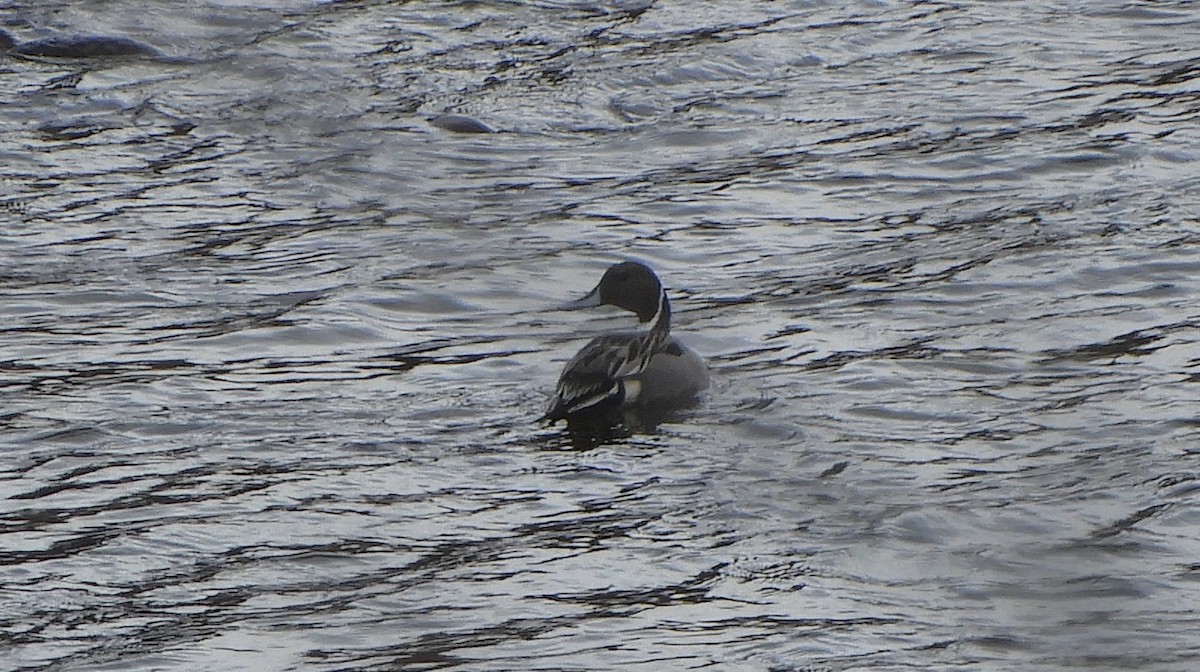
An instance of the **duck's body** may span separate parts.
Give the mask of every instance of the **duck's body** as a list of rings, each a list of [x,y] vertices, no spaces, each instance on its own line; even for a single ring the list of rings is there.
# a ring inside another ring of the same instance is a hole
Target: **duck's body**
[[[649,357],[637,357],[637,352],[643,348],[643,335],[639,332],[608,334],[592,340],[568,362],[560,378],[554,399],[544,418],[551,422],[584,414],[604,413],[637,400],[641,390],[639,375],[647,366]]]
[[[635,405],[647,408],[666,403],[676,403],[692,399],[708,385],[708,373],[702,357],[670,335],[670,303],[658,278],[647,266],[634,262],[626,262],[610,267],[598,286],[572,307],[584,307],[607,304],[635,312],[642,323],[650,323],[647,331],[611,333],[593,339],[568,362],[559,380],[555,396],[544,419],[550,421],[580,419]]]
[[[659,352],[653,356],[641,374],[642,389],[637,401],[639,405],[649,408],[659,407],[665,404],[676,404],[689,401],[707,389],[710,381],[707,365],[700,354],[682,343],[671,335],[663,345]]]

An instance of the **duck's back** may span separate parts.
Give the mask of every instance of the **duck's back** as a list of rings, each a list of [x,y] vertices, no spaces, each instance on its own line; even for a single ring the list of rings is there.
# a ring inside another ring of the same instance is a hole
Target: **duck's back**
[[[618,405],[624,401],[625,391],[622,379],[639,371],[646,363],[641,359],[643,344],[642,335],[636,332],[622,332],[596,337],[580,350],[565,366],[558,383],[555,396],[544,419],[552,421],[562,419],[583,411]]]

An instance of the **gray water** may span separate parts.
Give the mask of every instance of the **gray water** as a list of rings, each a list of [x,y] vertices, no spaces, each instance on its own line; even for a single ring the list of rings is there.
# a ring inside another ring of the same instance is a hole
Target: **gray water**
[[[64,59],[0,57],[0,667],[7,670],[1066,670],[1195,670],[1200,659],[1200,167],[1200,10],[1189,2],[1035,2],[181,3],[7,3],[0,21],[19,40],[83,33],[127,36],[158,49],[162,57]],[[627,315],[550,310],[590,289],[608,264],[627,257],[652,263],[671,292],[679,337],[709,358],[715,381],[705,400],[649,431],[578,449],[562,428],[537,425],[563,362],[594,333],[629,326]],[[429,122],[442,113],[472,116],[498,132],[460,135]]]

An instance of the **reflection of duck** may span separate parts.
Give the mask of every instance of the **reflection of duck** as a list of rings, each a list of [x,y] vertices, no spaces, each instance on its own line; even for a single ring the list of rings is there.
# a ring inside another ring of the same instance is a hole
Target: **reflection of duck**
[[[609,268],[598,285],[589,294],[567,306],[573,308],[610,305],[634,312],[642,323],[649,323],[649,330],[608,334],[593,339],[570,360],[562,372],[554,398],[544,419],[552,422],[562,419],[570,421],[599,416],[625,406],[636,406],[653,411],[689,402],[708,386],[709,378],[704,359],[670,335],[670,303],[659,279],[649,267],[636,262],[623,262]]]
[[[103,57],[110,56],[156,56],[160,53],[152,47],[128,38],[122,37],[90,35],[72,35],[58,36],[21,43],[17,43],[11,35],[0,29],[0,50],[25,56],[71,58]]]

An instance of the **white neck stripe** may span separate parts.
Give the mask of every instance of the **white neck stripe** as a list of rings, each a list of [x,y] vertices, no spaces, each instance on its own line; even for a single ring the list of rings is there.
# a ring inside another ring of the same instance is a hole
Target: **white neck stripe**
[[[666,294],[665,289],[660,291],[660,295],[656,312],[650,322],[650,329],[654,329],[658,327],[659,321],[663,315],[664,308],[667,304]]]

